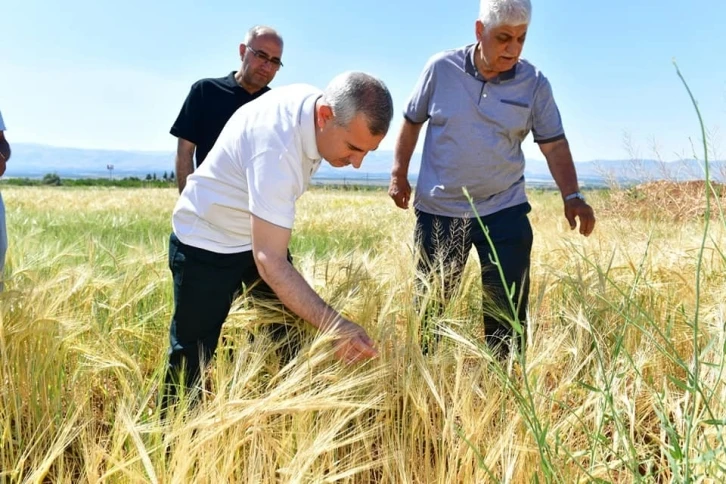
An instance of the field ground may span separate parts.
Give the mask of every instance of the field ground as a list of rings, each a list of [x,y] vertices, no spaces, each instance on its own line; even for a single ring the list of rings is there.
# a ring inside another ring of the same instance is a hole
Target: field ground
[[[475,253],[469,261],[461,290],[436,322],[443,337],[434,354],[422,355],[418,335],[421,319],[414,306],[413,213],[396,209],[382,191],[357,192],[316,189],[302,197],[291,249],[298,269],[326,300],[369,331],[381,350],[379,359],[350,368],[334,362],[326,340],[311,333],[304,349],[290,365],[280,369],[272,344],[257,329],[273,316],[244,302],[236,305],[226,325],[222,346],[209,372],[203,403],[162,423],[156,402],[164,366],[172,301],[166,250],[175,189],[3,187],[10,235],[6,289],[0,298],[0,482],[348,482],[352,483],[607,482],[723,482],[726,478],[726,399],[724,350],[726,346],[726,223],[713,197],[708,220],[703,187],[680,192],[653,186],[592,194],[599,225],[587,240],[568,229],[557,193],[531,192],[535,238],[528,345],[524,356],[498,364],[480,342],[481,298]]]

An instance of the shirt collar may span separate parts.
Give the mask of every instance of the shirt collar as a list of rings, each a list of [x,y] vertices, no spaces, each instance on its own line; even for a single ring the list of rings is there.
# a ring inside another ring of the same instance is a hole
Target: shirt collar
[[[517,63],[510,69],[500,73],[493,79],[487,80],[483,77],[476,67],[474,58],[476,51],[477,44],[470,44],[465,49],[465,71],[470,75],[481,81],[486,82],[498,83],[509,80],[514,79],[516,73]]]
[[[316,101],[322,96],[318,95],[309,95],[303,103],[300,113],[300,121],[302,137],[302,143],[303,151],[306,157],[314,161],[318,161],[322,158],[317,148],[315,118],[315,109]]]
[[[242,89],[237,82],[235,78],[236,71],[233,71],[227,76],[226,81],[231,88],[237,88]]]
[[[225,79],[229,87],[234,91],[240,91],[245,93],[251,96],[258,96],[270,90],[269,85],[262,88],[257,92],[253,94],[249,93],[246,89],[239,85],[236,80],[235,75],[237,71],[232,71]]]

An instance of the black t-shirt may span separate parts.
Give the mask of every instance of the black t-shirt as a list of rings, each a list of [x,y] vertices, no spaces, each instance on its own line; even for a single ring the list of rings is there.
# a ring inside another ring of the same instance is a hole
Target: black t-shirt
[[[231,72],[227,77],[202,79],[193,84],[178,116],[170,131],[173,136],[187,140],[196,145],[196,167],[202,163],[213,146],[226,123],[239,107],[269,91],[268,86],[252,94],[238,85],[234,77],[235,72]]]

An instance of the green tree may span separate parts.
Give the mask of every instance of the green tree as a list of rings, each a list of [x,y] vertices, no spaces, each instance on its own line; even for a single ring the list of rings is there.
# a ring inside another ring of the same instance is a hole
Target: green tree
[[[57,173],[48,173],[43,176],[41,183],[45,185],[55,186],[59,186],[63,183],[60,177]]]

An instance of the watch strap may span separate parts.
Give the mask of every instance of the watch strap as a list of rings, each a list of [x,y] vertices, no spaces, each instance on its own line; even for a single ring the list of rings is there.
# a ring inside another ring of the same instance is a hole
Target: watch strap
[[[585,201],[585,197],[582,193],[578,191],[570,194],[564,197],[564,201],[567,202],[574,199],[579,199],[583,201]]]

